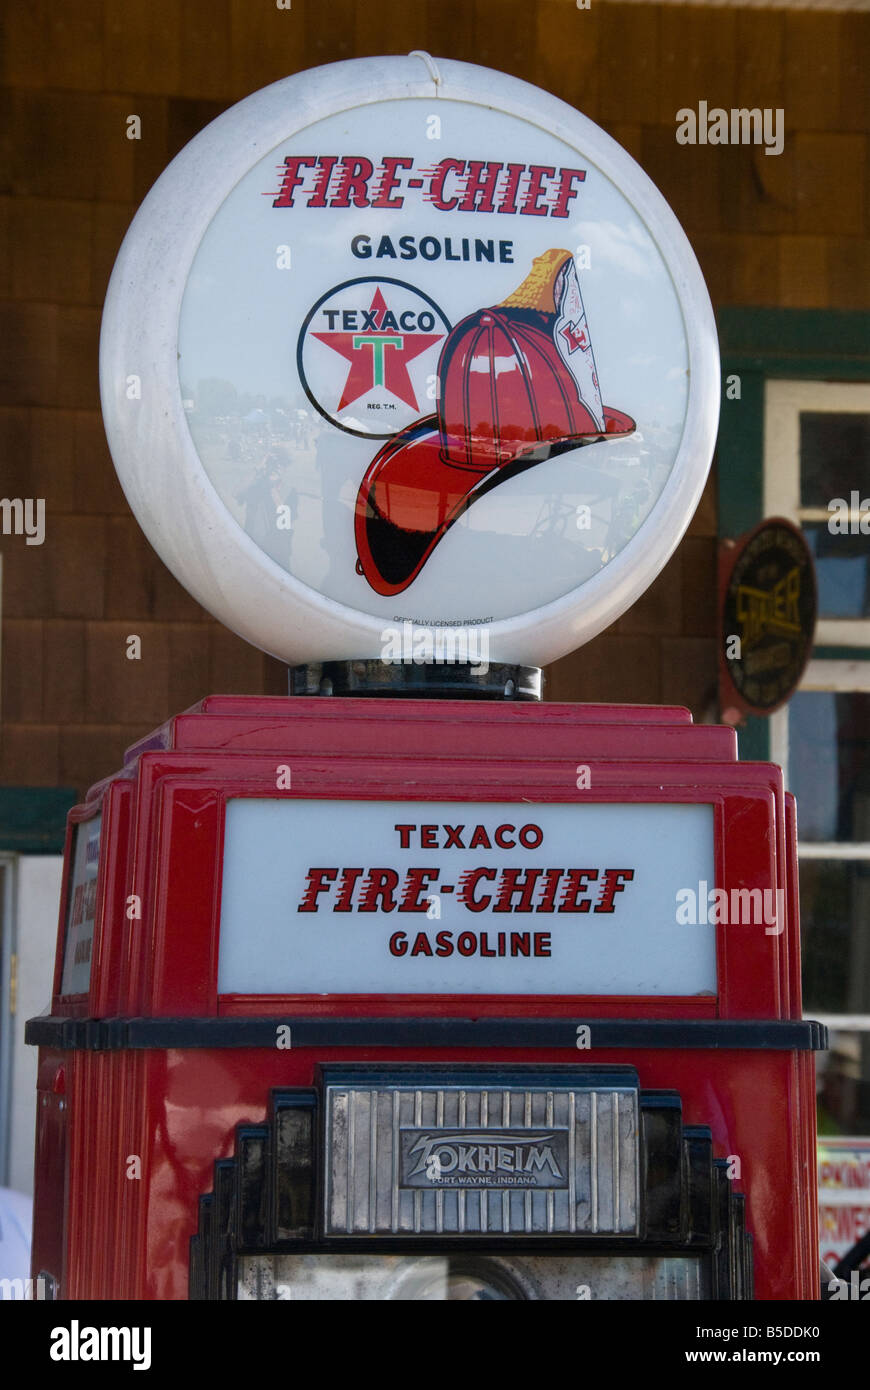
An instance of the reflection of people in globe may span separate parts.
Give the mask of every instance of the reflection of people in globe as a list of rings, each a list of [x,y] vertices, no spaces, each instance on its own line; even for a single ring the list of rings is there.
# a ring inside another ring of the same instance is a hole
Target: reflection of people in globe
[[[236,494],[236,500],[245,507],[243,525],[245,530],[258,545],[270,552],[275,545],[277,509],[281,502],[278,488],[280,481],[280,462],[273,453],[256,467],[254,477],[247,487]]]

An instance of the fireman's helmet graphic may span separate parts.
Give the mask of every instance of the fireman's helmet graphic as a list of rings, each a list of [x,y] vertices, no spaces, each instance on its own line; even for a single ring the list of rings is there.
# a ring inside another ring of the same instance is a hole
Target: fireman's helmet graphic
[[[502,304],[474,312],[454,327],[443,346],[438,367],[439,392],[437,414],[420,420],[394,436],[375,456],[362,482],[356,503],[355,530],[360,570],[374,590],[387,596],[401,592],[416,578],[431,553],[454,521],[479,497],[511,476],[566,450],[633,432],[636,423],[623,412],[603,406],[572,253],[553,249],[536,258],[526,279]]]

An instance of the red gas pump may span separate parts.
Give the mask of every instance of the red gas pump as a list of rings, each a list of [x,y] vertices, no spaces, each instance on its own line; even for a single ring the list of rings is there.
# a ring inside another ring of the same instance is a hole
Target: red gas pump
[[[800,1017],[793,805],[774,766],[737,763],[732,731],[691,725],[682,710],[546,705],[210,697],[132,750],[127,766],[72,813],[52,1016],[29,1023],[40,1050],[40,1141],[34,1267],[67,1298],[458,1297],[590,1298],[817,1298],[813,1059],[824,1030]],[[93,924],[81,919],[81,861],[95,865]]]
[[[737,762],[733,730],[695,725],[681,708],[540,705],[540,667],[599,633],[639,596],[672,554],[701,495],[715,440],[720,385],[715,326],[702,275],[675,217],[638,166],[591,122],[545,93],[497,73],[420,54],[331,65],[274,84],[221,116],[172,162],[138,212],[113,271],[100,342],[103,409],[110,446],[130,504],[162,559],[212,613],[293,668],[288,699],[212,696],[142,740],[70,816],[52,1008],[27,1029],[40,1048],[34,1274],[62,1299],[806,1299],[818,1296],[813,1057],[825,1030],[801,1018],[795,816],[778,767]]]

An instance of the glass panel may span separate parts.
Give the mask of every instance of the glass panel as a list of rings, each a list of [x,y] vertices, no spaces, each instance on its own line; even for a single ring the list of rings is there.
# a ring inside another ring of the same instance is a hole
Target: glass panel
[[[863,497],[870,493],[870,413],[848,412],[800,412],[800,493],[802,505],[827,507],[833,497],[842,497],[848,502],[852,491],[857,489]]]
[[[831,1029],[829,1035],[829,1051],[817,1055],[817,1112],[819,1137],[835,1135],[870,1135],[870,1032]],[[837,1185],[830,1180],[833,1176],[820,1171],[823,1187]],[[857,1205],[867,1198],[866,1191],[859,1189],[855,1194]]]
[[[800,897],[802,924],[802,955],[805,1011],[810,1017],[814,1011],[832,1013],[870,1013],[870,861],[805,860],[800,864]]]
[[[861,534],[831,534],[825,522],[803,522],[802,528],[815,559],[818,594],[819,616],[835,618],[860,618],[870,616],[870,536]]]
[[[870,842],[870,694],[861,692],[798,691],[789,704],[789,787],[797,796],[799,838],[803,841],[849,841]]]
[[[629,546],[666,489],[670,495],[687,419],[690,362],[683,313],[659,246],[624,193],[597,167],[556,235],[547,216],[511,216],[512,202],[500,187],[462,215],[452,240],[433,221],[433,157],[439,152],[423,135],[430,97],[370,99],[354,111],[351,155],[318,153],[346,148],[349,118],[344,110],[310,124],[263,154],[225,198],[199,242],[184,290],[178,325],[179,379],[190,437],[209,480],[246,540],[302,585],[382,624],[412,614],[465,627],[468,616],[496,622],[573,593],[586,581],[599,593],[605,567]],[[449,170],[459,187],[464,160],[509,139],[515,169],[574,166],[578,154],[536,121],[453,99]],[[580,272],[561,243],[588,243],[590,268]],[[401,130],[404,144],[397,174],[383,154]],[[521,211],[545,212],[532,204],[521,172]],[[357,202],[339,210],[331,181]],[[355,181],[371,166],[370,198]]]
[[[62,996],[86,994],[90,986],[91,963],[96,912],[96,896],[99,865],[101,813],[89,820],[78,824],[74,830],[68,901],[61,990]]]

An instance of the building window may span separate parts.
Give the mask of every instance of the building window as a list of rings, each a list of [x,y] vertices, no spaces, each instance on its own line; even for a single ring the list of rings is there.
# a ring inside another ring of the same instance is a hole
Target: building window
[[[768,380],[765,387],[764,459],[764,515],[785,515],[802,527],[816,560],[819,606],[816,644],[870,647],[870,395],[870,384]]]
[[[870,1133],[870,384],[771,380],[765,384],[764,457],[764,513],[789,516],[804,532],[816,559],[819,600],[815,655],[789,704],[771,718],[771,757],[784,767],[788,787],[797,796],[802,929],[804,1012],[827,1022],[834,1035],[820,1090],[819,1122],[822,1133]]]

